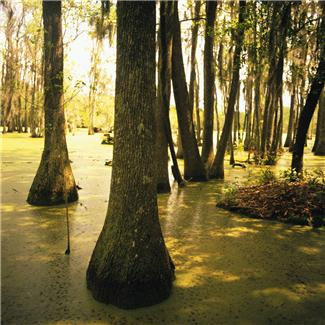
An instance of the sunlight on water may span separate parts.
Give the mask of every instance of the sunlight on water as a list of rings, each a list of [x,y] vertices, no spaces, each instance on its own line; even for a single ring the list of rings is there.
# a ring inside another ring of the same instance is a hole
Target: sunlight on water
[[[114,307],[96,302],[86,288],[85,275],[89,259],[104,222],[108,202],[111,167],[104,165],[106,159],[112,159],[112,146],[100,144],[100,135],[87,136],[85,131],[67,138],[72,169],[77,183],[81,188],[79,201],[69,206],[71,241],[71,256],[64,255],[66,247],[66,222],[64,205],[53,207],[31,207],[25,202],[42,153],[43,139],[31,139],[27,135],[9,134],[3,135],[2,160],[2,316],[4,322],[10,324],[195,324],[239,324],[238,319],[244,324],[264,324],[266,320],[274,324],[299,324],[301,317],[309,317],[311,325],[325,318],[325,279],[324,267],[325,253],[325,229],[315,231],[308,227],[294,226],[244,217],[215,207],[216,201],[226,187],[236,182],[242,184],[255,178],[262,168],[249,166],[245,169],[231,168],[226,161],[225,180],[205,183],[190,183],[183,189],[178,189],[177,184],[172,183],[172,194],[159,195],[158,200],[161,224],[167,246],[176,268],[176,277],[171,297],[159,305],[130,311],[122,311]],[[308,151],[305,158],[305,167],[325,168],[325,157],[315,157]],[[277,172],[290,166],[290,154],[284,153],[276,167],[271,168]]]

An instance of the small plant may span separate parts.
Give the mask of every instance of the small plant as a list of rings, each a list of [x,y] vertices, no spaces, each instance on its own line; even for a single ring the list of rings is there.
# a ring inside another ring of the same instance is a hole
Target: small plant
[[[226,204],[231,205],[231,204],[234,200],[238,191],[238,187],[239,188],[237,183],[233,183],[232,185],[226,187],[224,192],[223,195],[223,200]]]
[[[273,153],[268,154],[264,161],[263,160],[264,165],[276,165],[278,158],[276,153],[272,152]]]
[[[258,177],[258,183],[262,185],[266,184],[270,184],[276,182],[277,180],[275,173],[269,168],[265,168],[267,169],[263,169]]]
[[[324,172],[320,169],[315,169],[314,171],[310,173],[305,170],[304,173],[304,179],[307,184],[312,188],[317,189],[321,190],[320,191],[325,193],[325,176]]]
[[[256,182],[254,182],[256,177],[255,176],[253,173],[253,171],[249,168],[247,168],[247,177],[245,183],[244,181],[245,186],[248,186],[253,184]]]
[[[301,178],[300,176],[295,169],[290,169],[292,168],[285,170],[284,171],[280,173],[280,177],[286,182],[290,182],[289,183],[293,182],[297,182],[301,180]]]
[[[317,178],[318,179],[320,184],[325,186],[325,172],[321,169],[315,169],[313,173],[314,173],[314,174]]]

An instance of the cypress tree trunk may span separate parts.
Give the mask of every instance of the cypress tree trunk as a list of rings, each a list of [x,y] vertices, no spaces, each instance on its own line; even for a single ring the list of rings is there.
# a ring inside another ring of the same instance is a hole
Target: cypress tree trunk
[[[277,154],[277,150],[282,144],[282,135],[283,113],[283,104],[282,100],[283,86],[283,76],[284,64],[286,45],[286,39],[289,26],[291,9],[291,3],[289,2],[287,3],[283,3],[283,13],[281,17],[280,28],[281,32],[281,36],[279,38],[279,45],[278,43],[279,51],[279,56],[275,70],[275,81],[274,90],[276,115],[277,117],[274,122],[272,144],[270,149],[269,156],[276,158]]]
[[[28,119],[28,112],[27,103],[29,99],[29,95],[28,97],[29,91],[29,84],[27,81],[25,84],[25,90],[24,95],[25,93],[24,108],[24,133],[27,133],[28,131],[28,124],[29,126]]]
[[[254,41],[253,57],[254,67],[253,71],[254,73],[254,112],[253,119],[255,127],[253,131],[254,133],[254,158],[255,162],[259,163],[261,155],[260,146],[261,141],[260,136],[260,86],[262,71],[262,60],[260,55],[257,49],[258,40],[257,39],[257,14],[256,1],[254,4],[254,27],[253,31],[254,31],[253,37]]]
[[[177,158],[179,159],[183,159],[184,157],[183,147],[180,133],[181,133],[180,129],[178,126],[177,141]]]
[[[30,127],[31,137],[37,137],[36,127],[37,121],[37,107],[35,103],[35,99],[36,87],[37,76],[36,63],[36,57],[33,65],[33,69],[32,78],[33,78],[32,85],[31,105],[30,118]]]
[[[258,50],[250,47],[247,52],[247,64],[248,74],[244,82],[244,86],[245,108],[245,115],[246,125],[244,125],[243,130],[245,133],[244,146],[244,150],[247,151],[251,149],[253,135],[254,133],[254,118],[252,118],[253,110],[253,93],[254,59],[256,64],[256,57],[254,51]],[[238,123],[240,118],[239,108],[238,111]],[[253,10],[257,10],[254,7]]]
[[[323,91],[319,100],[319,111],[317,123],[318,135],[318,140],[315,146],[315,152],[314,150],[315,155],[318,155],[325,156],[325,100],[324,91]]]
[[[292,169],[295,169],[299,174],[302,170],[303,166],[303,155],[306,138],[309,126],[313,115],[315,110],[321,93],[324,86],[325,76],[325,43],[323,42],[323,38],[325,34],[325,4],[322,2],[322,19],[319,34],[320,53],[320,57],[318,66],[316,74],[312,82],[311,87],[309,92],[304,106],[300,114],[297,131],[295,143],[293,149],[292,163],[291,165]]]
[[[196,19],[198,19],[200,13],[201,1],[197,0],[195,3],[194,16],[194,20],[192,28],[191,53],[191,67],[190,78],[189,91],[189,95],[190,107],[193,115],[194,105],[194,89],[196,77],[195,64],[196,66],[196,52],[198,35],[199,25],[198,21]]]
[[[319,105],[318,109],[317,120],[315,136],[315,139],[314,144],[312,148],[312,152],[316,152],[315,151],[318,145],[320,134],[320,127],[322,116],[322,112],[320,108],[320,105],[322,101],[323,94],[321,94],[319,101]]]
[[[204,114],[203,129],[202,160],[204,164],[211,164],[213,160],[213,137],[214,115],[214,90],[215,76],[213,58],[214,32],[214,26],[215,22],[217,5],[218,1],[206,1],[206,21],[205,34],[204,57]]]
[[[100,35],[96,34],[96,39],[92,49],[91,58],[90,84],[89,95],[89,103],[88,101],[89,109],[89,114],[88,135],[94,135],[94,119],[95,109],[97,90],[99,78],[99,74],[100,56],[102,48],[102,42],[100,38]]]
[[[173,165],[171,166],[173,175],[179,186],[185,186],[179,169],[172,136],[172,133],[169,116],[169,110],[171,87],[172,63],[172,51],[173,25],[174,5],[172,1],[165,2],[161,2],[160,11],[160,30],[159,34],[161,59],[160,63],[158,91],[158,95],[160,96],[159,112],[156,116],[157,129],[161,134],[161,140],[159,134],[156,135],[156,155],[157,159],[161,158],[161,161],[156,163],[161,165],[157,167],[157,171],[160,175],[157,180],[157,187],[158,193],[167,192],[168,188],[170,189],[168,173],[168,152],[167,145],[169,145]]]
[[[247,151],[249,150],[251,146],[252,122],[252,116],[253,104],[252,99],[253,91],[253,79],[252,75],[253,71],[251,69],[250,73],[247,78],[245,85],[245,91],[246,111],[246,120],[245,135],[244,146],[244,150]]]
[[[87,271],[87,286],[97,300],[124,308],[136,308],[155,304],[167,298],[170,294],[174,272],[173,266],[163,239],[158,216],[154,162],[154,114],[153,109],[155,102],[155,2],[140,2],[118,1],[117,6],[117,47],[114,130],[115,134],[111,188],[107,214],[104,226],[94,249]]]
[[[273,8],[272,16],[270,24],[269,38],[268,43],[268,55],[269,65],[267,81],[267,90],[265,98],[264,112],[263,117],[263,126],[261,136],[261,143],[260,147],[261,151],[261,158],[265,158],[269,149],[270,141],[272,133],[272,123],[274,115],[274,98],[275,88],[274,81],[275,77],[274,68],[276,65],[276,43],[275,45],[276,38],[277,16],[279,11],[281,7],[281,4],[277,2],[274,2],[270,4]]]
[[[218,101],[217,92],[215,95],[215,106],[216,122],[216,126],[217,136],[216,147],[218,146],[220,133],[220,123],[219,118],[218,105]],[[217,88],[215,85],[215,89]]]
[[[5,30],[6,47],[5,56],[5,63],[6,71],[3,84],[1,88],[2,105],[3,125],[3,133],[12,132],[12,117],[13,99],[15,88],[15,62],[14,46],[13,42],[14,38],[15,18],[13,9],[11,5],[11,1],[2,1],[1,4],[4,8],[7,18]]]
[[[195,136],[192,113],[190,108],[189,97],[186,83],[182,52],[180,23],[178,16],[177,0],[174,4],[174,29],[172,57],[172,78],[174,94],[176,105],[179,129],[179,131],[183,148],[184,160],[184,177],[186,180],[197,181],[206,181],[207,177],[205,169],[200,156]]]
[[[162,88],[167,88],[169,85],[162,85],[162,79],[160,76],[162,73],[166,73],[166,71],[162,71],[161,63],[162,57],[162,50],[161,43],[159,40],[159,44],[158,81],[158,85],[156,102],[155,117],[156,132],[155,143],[155,155],[157,190],[158,193],[169,193],[171,189],[170,187],[168,169],[168,145],[165,124],[165,114],[164,110]],[[165,5],[164,2],[159,3],[162,9]],[[169,81],[166,77],[166,82],[170,84],[170,78]],[[169,102],[170,91],[168,95],[168,104]],[[160,16],[160,20],[163,18]]]
[[[199,90],[200,92],[199,83],[199,71],[197,71],[197,74],[195,82],[195,102],[196,120],[196,132],[197,142],[199,146],[202,145],[201,136],[201,120],[200,116],[199,99]]]
[[[78,195],[68,156],[65,134],[65,122],[63,102],[63,51],[62,34],[61,11],[61,1],[50,2],[44,1],[43,6],[44,42],[44,58],[45,62],[44,69],[44,83],[45,136],[44,148],[40,164],[27,198],[28,203],[35,205],[53,205],[63,203],[66,195],[68,201],[71,202],[78,199]]]
[[[292,86],[292,92],[290,104],[290,108],[289,119],[288,123],[287,136],[285,142],[284,147],[290,147],[293,139],[293,127],[295,116],[295,101],[296,95],[295,93],[296,87],[294,83]]]
[[[233,59],[233,72],[228,104],[224,125],[220,140],[216,154],[212,165],[210,171],[210,178],[224,178],[224,158],[232,127],[234,111],[238,88],[239,79],[240,63],[240,58],[242,47],[243,40],[244,36],[244,26],[243,24],[245,15],[246,1],[240,1],[238,28],[236,38],[236,46]]]

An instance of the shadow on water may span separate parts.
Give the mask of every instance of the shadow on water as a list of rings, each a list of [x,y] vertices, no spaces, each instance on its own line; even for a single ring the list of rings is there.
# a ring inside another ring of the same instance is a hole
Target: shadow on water
[[[71,233],[71,256],[63,255],[66,248],[66,223],[64,206],[47,207],[31,207],[25,201],[31,183],[37,168],[42,142],[20,136],[22,140],[17,144],[17,138],[5,138],[2,160],[14,162],[2,166],[2,260],[1,266],[2,290],[2,323],[7,324],[217,324],[321,324],[325,321],[325,313],[324,228],[316,231],[309,227],[292,226],[275,222],[246,218],[215,207],[216,199],[226,187],[234,182],[243,182],[250,174],[249,170],[226,169],[226,181],[212,181],[208,183],[191,183],[181,190],[174,183],[171,195],[160,195],[158,199],[161,223],[167,245],[176,267],[176,277],[171,297],[162,303],[155,306],[129,311],[125,311],[96,302],[86,288],[85,274],[89,259],[104,221],[107,205],[111,167],[104,166],[104,160],[111,157],[111,148],[101,145],[97,138],[80,136],[68,137],[72,165],[76,180],[81,186],[79,201],[69,205]],[[280,168],[285,168],[289,159],[285,154],[279,163]],[[20,159],[16,159],[15,154],[19,148]]]

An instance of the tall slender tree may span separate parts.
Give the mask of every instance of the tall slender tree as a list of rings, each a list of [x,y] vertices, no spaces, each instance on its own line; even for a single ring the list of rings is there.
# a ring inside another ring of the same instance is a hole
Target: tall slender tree
[[[228,104],[223,130],[220,139],[215,157],[212,166],[211,165],[209,176],[212,178],[224,178],[224,158],[226,150],[227,145],[231,135],[235,104],[236,102],[238,88],[240,67],[241,61],[241,53],[244,35],[244,23],[245,17],[246,1],[240,1],[239,8],[239,16],[238,21],[237,32],[235,37],[236,43],[233,60],[233,69],[232,78],[229,97]]]
[[[76,185],[70,164],[66,142],[65,131],[65,121],[63,99],[63,49],[62,32],[61,9],[61,1],[43,1],[44,48],[44,85],[45,137],[44,148],[40,164],[28,195],[27,202],[33,205],[53,205],[62,203],[66,200],[70,202],[77,200],[78,196]]]
[[[315,143],[314,147],[314,151],[315,155],[318,155],[325,156],[325,98],[324,91],[323,91],[320,97],[319,102],[319,109],[317,121],[317,127]]]
[[[190,75],[189,92],[189,98],[191,110],[193,113],[194,107],[194,103],[195,99],[194,98],[194,94],[196,75],[196,53],[198,37],[199,28],[199,24],[198,20],[200,12],[201,2],[201,0],[197,0],[196,2],[195,0],[194,13],[194,18],[192,26],[191,50],[191,55],[190,59],[191,67]]]
[[[173,175],[180,186],[185,185],[179,169],[173,141],[169,115],[169,109],[171,89],[172,61],[173,20],[174,10],[174,5],[173,1],[164,1],[160,3],[160,19],[159,42],[159,65],[158,86],[157,107],[155,111],[156,125],[157,134],[156,135],[156,161],[157,189],[158,193],[169,192],[170,190],[168,167],[168,150],[167,145],[169,146],[173,165],[171,166]]]
[[[179,23],[177,0],[174,4],[174,30],[172,54],[172,80],[177,113],[179,130],[184,154],[184,177],[186,180],[197,181],[203,181],[207,180],[206,171],[200,156],[195,135],[193,120],[193,116],[190,107],[189,96],[187,88],[185,74],[182,51],[180,21]]]
[[[214,93],[215,73],[215,69],[213,57],[214,34],[215,34],[214,28],[215,22],[217,5],[217,1],[206,1],[206,20],[205,35],[204,58],[204,117],[203,134],[202,155],[202,159],[203,163],[212,163],[213,159],[213,137],[214,115]]]
[[[300,114],[295,142],[293,149],[293,151],[291,167],[299,173],[302,171],[303,165],[303,156],[306,139],[309,126],[317,105],[320,96],[324,86],[325,78],[325,44],[324,40],[325,30],[325,3],[320,2],[322,9],[322,15],[319,33],[319,45],[320,49],[319,54],[319,61],[315,77],[313,78],[309,92],[304,106]]]
[[[115,135],[111,189],[106,220],[92,255],[87,272],[87,285],[95,299],[124,308],[135,308],[155,304],[167,298],[171,291],[174,269],[164,241],[159,223],[154,165],[154,138],[155,74],[155,37],[156,9],[155,2],[137,1],[117,1],[117,48],[114,127]]]
[[[159,41],[159,48],[158,71],[158,82],[156,102],[155,117],[156,133],[155,142],[156,140],[155,149],[156,176],[157,178],[157,193],[169,193],[171,189],[169,181],[168,164],[168,144],[166,131],[165,124],[165,116],[163,98],[163,93],[165,85],[162,84],[162,78],[159,76],[163,73],[162,68],[162,46],[160,38]],[[167,93],[168,98],[167,117],[169,111],[170,87],[169,85],[168,94]],[[163,18],[162,12],[160,15],[160,24],[159,35],[161,32],[161,22]],[[161,2],[160,5],[163,10],[165,9],[165,2]],[[166,78],[170,85],[171,82]],[[164,71],[165,74],[168,71]]]

